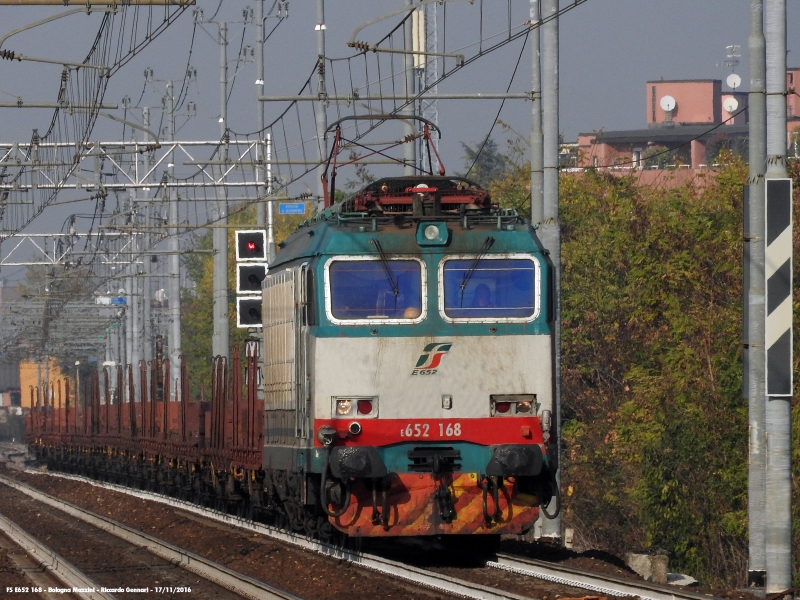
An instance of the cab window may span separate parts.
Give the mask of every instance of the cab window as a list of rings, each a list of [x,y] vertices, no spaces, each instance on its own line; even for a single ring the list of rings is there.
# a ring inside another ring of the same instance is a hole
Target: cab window
[[[337,259],[329,263],[327,273],[329,287],[328,310],[333,319],[341,321],[366,320],[371,322],[384,320],[399,321],[418,321],[423,315],[423,267],[421,261],[410,259],[368,260],[343,260]]]
[[[443,260],[440,271],[442,281],[444,317],[454,320],[530,320],[538,314],[538,265],[532,258],[507,258],[478,257]]]

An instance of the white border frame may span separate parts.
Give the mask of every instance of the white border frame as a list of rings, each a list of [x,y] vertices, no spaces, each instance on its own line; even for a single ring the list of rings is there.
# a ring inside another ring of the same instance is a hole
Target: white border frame
[[[327,260],[324,267],[324,283],[325,311],[327,319],[335,325],[368,325],[391,324],[419,324],[427,318],[427,267],[424,261],[417,256],[405,255],[393,255],[385,259],[388,261],[415,261],[420,265],[421,285],[421,311],[420,316],[414,319],[340,319],[333,316],[330,280],[330,266],[335,262],[348,262],[363,261],[380,262],[380,257],[357,255],[338,255]]]
[[[259,301],[262,310],[263,312],[263,306],[261,306],[263,302],[263,296],[260,294],[251,294],[249,295],[241,295],[237,296],[236,303],[237,319],[236,317],[237,325],[236,324],[237,329],[243,329],[256,328],[263,329],[263,314],[262,317],[262,322],[258,324],[253,324],[247,325],[241,323],[241,316],[242,312],[241,305],[241,301],[255,300]]]
[[[265,262],[268,257],[267,238],[265,229],[253,229],[251,230],[235,230],[235,234],[234,238],[235,242],[235,249],[236,261],[249,263],[260,262]],[[240,256],[239,247],[239,241],[238,234],[249,234],[254,233],[261,234],[263,240],[262,245],[264,256],[256,258],[248,258]]]
[[[263,287],[263,279],[259,286],[259,291],[241,291],[241,283],[239,267],[244,267],[263,266],[265,270],[265,279],[269,272],[269,264],[265,262],[245,261],[241,261],[236,264],[236,291],[237,295],[246,296],[251,296],[260,295]]]
[[[450,323],[528,323],[537,319],[541,312],[541,265],[538,258],[534,255],[526,253],[501,253],[481,256],[481,261],[487,261],[503,259],[521,259],[531,261],[534,265],[534,310],[532,315],[528,317],[505,317],[483,318],[461,317],[450,317],[445,313],[444,298],[444,267],[446,262],[454,260],[475,260],[478,254],[461,254],[449,255],[441,259],[438,266],[438,310],[443,321]]]

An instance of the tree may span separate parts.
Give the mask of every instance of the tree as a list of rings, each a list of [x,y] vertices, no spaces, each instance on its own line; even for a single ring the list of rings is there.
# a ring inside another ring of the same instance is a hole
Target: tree
[[[664,169],[682,164],[691,164],[690,149],[688,145],[684,145],[678,148],[671,150],[665,146],[650,146],[642,153],[642,160],[645,167],[652,167]]]
[[[354,162],[355,174],[355,179],[351,180],[347,180],[344,186],[345,189],[352,192],[360,189],[370,183],[376,180],[376,178],[369,170],[365,163],[359,162]],[[356,161],[361,157],[361,153],[357,152],[355,149],[351,148],[348,155],[348,161]]]
[[[741,396],[741,371],[739,350],[741,282],[741,187],[746,174],[742,161],[733,160],[703,189],[690,185],[666,190],[635,185],[634,180],[593,173],[562,178],[563,260],[563,383],[565,463],[564,480],[571,492],[566,502],[566,519],[576,518],[601,546],[618,553],[634,545],[667,549],[673,566],[717,584],[737,581],[746,570],[746,490],[747,407]]]
[[[708,173],[709,182],[672,188],[640,186],[633,177],[619,177],[595,171],[561,176],[562,268],[562,418],[564,519],[584,544],[619,554],[633,547],[663,548],[671,554],[671,568],[683,570],[714,584],[743,584],[747,552],[747,407],[741,396],[741,189],[747,170],[739,157],[723,151],[720,171]],[[517,158],[514,167],[488,183],[494,202],[523,211],[529,204],[530,166]]]
[[[507,159],[499,150],[495,141],[487,137],[482,143],[478,144],[473,148],[462,142],[461,144],[464,151],[463,159],[467,170],[463,176],[485,187],[491,182],[500,178],[508,171]]]

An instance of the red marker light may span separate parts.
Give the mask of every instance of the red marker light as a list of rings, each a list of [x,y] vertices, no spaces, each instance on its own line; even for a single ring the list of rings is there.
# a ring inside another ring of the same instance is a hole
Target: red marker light
[[[495,404],[495,409],[497,413],[507,413],[510,409],[511,403],[507,402],[499,402]]]
[[[247,244],[247,249],[250,251],[255,251],[257,247],[256,243],[253,241],[248,241]]]
[[[358,411],[360,414],[367,415],[372,412],[372,402],[365,400],[360,400],[357,404]]]

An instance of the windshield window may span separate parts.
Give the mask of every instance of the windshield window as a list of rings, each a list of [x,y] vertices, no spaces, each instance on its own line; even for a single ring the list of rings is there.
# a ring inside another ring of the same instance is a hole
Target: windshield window
[[[336,260],[330,264],[329,273],[331,304],[331,311],[334,318],[343,320],[364,319],[418,319],[422,312],[422,287],[421,264],[414,260],[388,260],[384,262],[378,260],[358,261]]]
[[[513,259],[509,258],[501,259],[483,257],[476,263],[476,258],[446,260],[443,266],[444,300],[444,312],[449,318],[490,319],[512,318],[516,319],[533,317],[536,309],[535,300],[535,263],[530,259],[525,258]]]

